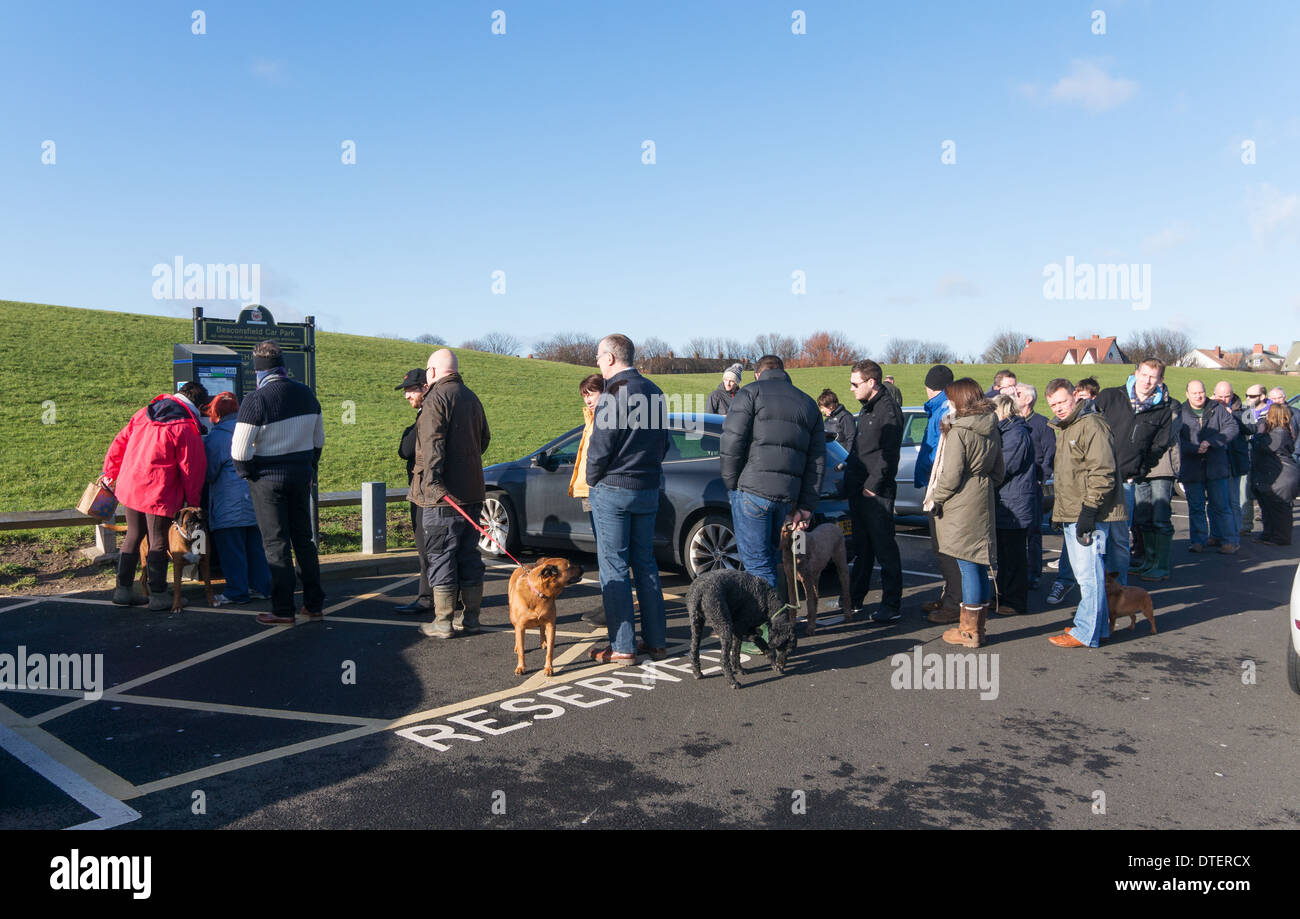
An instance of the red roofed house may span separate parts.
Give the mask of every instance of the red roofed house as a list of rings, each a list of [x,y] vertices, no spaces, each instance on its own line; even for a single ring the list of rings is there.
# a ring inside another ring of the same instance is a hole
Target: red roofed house
[[[1116,337],[1100,337],[1094,334],[1089,338],[1078,339],[1074,336],[1068,336],[1066,340],[1052,341],[1036,341],[1028,338],[1016,363],[1074,365],[1103,363],[1112,364],[1126,363],[1126,359],[1116,344]]]
[[[1225,352],[1219,345],[1212,349],[1195,349],[1182,357],[1179,361],[1179,366],[1209,369],[1221,369],[1226,370],[1247,369],[1260,372],[1278,372],[1286,359],[1279,353],[1277,345],[1271,345],[1265,352],[1263,344],[1256,343],[1251,352]]]

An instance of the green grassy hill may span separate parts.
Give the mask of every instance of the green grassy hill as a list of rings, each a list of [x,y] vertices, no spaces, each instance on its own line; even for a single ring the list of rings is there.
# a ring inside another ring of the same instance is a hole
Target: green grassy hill
[[[73,506],[85,485],[98,472],[111,438],[137,409],[158,393],[171,390],[172,344],[191,340],[192,323],[182,319],[0,301],[0,511],[46,510]],[[414,415],[395,388],[407,369],[425,365],[429,346],[393,340],[322,332],[318,333],[318,395],[324,411],[327,443],[321,466],[321,490],[356,490],[366,480],[383,480],[396,487],[406,484],[404,464],[396,457],[397,438]],[[457,350],[465,379],[483,401],[493,433],[487,463],[517,457],[582,421],[576,385],[591,368]],[[825,386],[835,390],[851,412],[858,408],[848,391],[848,367],[793,370],[793,382],[815,397]],[[656,377],[666,394],[707,394],[721,380],[718,374]],[[922,403],[925,366],[891,366],[907,405]],[[1022,378],[1041,387],[1059,373],[1076,380],[1080,369],[1021,364],[1015,368]],[[1131,370],[1126,366],[1087,367],[1106,386],[1122,382]],[[986,388],[997,366],[963,365],[953,368],[958,375],[972,375]],[[1171,369],[1166,378],[1178,397],[1198,371]],[[1246,372],[1206,376],[1207,384],[1226,377],[1240,393],[1255,376]],[[343,424],[347,401],[355,402],[355,423]]]

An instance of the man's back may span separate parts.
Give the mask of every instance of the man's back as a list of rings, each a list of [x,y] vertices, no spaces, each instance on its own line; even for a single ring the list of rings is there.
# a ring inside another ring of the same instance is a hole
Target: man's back
[[[802,509],[811,510],[816,506],[825,464],[825,428],[821,414],[812,398],[794,387],[785,371],[773,368],[763,371],[760,378],[739,391],[726,418],[721,445],[721,467],[724,483],[728,490],[741,490],[773,500],[797,503]]]

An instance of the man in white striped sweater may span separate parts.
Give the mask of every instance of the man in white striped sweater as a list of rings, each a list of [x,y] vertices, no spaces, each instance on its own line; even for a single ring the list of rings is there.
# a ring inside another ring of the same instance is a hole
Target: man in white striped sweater
[[[263,341],[252,350],[258,389],[246,395],[240,407],[232,444],[232,457],[237,473],[247,480],[272,577],[272,611],[256,618],[265,625],[291,625],[298,621],[319,621],[323,616],[324,597],[310,511],[310,492],[325,439],[321,406],[310,388],[289,378],[280,347],[274,341]],[[303,604],[300,609],[294,605],[295,576],[290,544],[302,573]]]

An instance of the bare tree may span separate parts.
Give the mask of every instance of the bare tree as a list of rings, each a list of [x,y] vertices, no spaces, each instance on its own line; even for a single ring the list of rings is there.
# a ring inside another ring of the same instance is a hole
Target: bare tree
[[[636,344],[635,366],[638,371],[649,374],[663,373],[670,370],[673,351],[665,340],[655,337],[651,337]]]
[[[416,343],[426,344],[436,346],[445,346],[448,342],[442,337],[434,334],[426,333],[418,336],[413,339]]]
[[[979,362],[989,364],[1012,364],[1016,363],[1025,345],[1026,337],[1023,333],[1009,330],[1000,330],[990,341],[979,357]]]
[[[1141,330],[1134,333],[1127,339],[1118,344],[1128,362],[1138,363],[1148,358],[1156,358],[1171,366],[1177,366],[1179,362],[1193,347],[1192,341],[1187,334],[1173,329],[1163,328],[1150,330]]]
[[[800,345],[794,338],[773,333],[758,335],[750,348],[751,360],[755,361],[760,357],[770,354],[781,358],[783,362],[791,362],[799,355]]]
[[[797,360],[798,366],[811,366],[815,367],[840,366],[853,363],[856,348],[842,332],[818,331],[809,336],[804,342]]]
[[[465,342],[462,347],[466,349],[501,355],[517,356],[522,344],[518,338],[505,332],[491,332],[482,338]]]
[[[599,341],[594,337],[580,332],[561,332],[537,343],[533,353],[537,359],[560,362],[590,367],[595,365]]]

